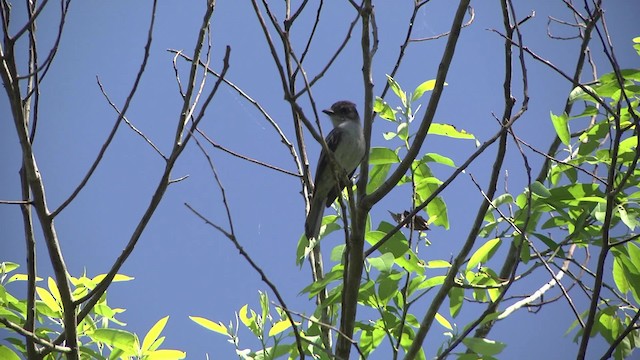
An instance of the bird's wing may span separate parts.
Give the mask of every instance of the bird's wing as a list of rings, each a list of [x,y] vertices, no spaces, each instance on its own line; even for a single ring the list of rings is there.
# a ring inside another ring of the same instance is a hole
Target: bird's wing
[[[331,168],[330,159],[323,147],[320,155],[314,181],[314,186],[317,186],[319,180],[331,173]],[[340,142],[343,132],[336,128],[334,128],[328,135],[325,140],[329,149],[335,153],[336,150]]]

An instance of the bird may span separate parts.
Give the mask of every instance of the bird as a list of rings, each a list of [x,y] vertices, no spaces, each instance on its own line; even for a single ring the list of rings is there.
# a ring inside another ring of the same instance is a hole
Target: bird
[[[328,149],[332,151],[337,164],[343,169],[350,179],[361,162],[365,154],[365,141],[360,119],[356,106],[353,102],[342,100],[333,104],[330,109],[323,110],[323,113],[327,114],[332,122],[333,128],[325,139]],[[325,207],[330,207],[347,184],[337,184],[336,179],[341,179],[345,174],[335,174],[329,157],[323,147],[319,158],[314,181],[314,189],[305,223],[305,236],[310,240],[318,237]]]

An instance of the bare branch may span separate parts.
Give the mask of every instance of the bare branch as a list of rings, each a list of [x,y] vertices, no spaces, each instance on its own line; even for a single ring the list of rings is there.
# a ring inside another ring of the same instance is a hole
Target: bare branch
[[[3,317],[0,317],[0,322],[8,328],[12,330],[26,338],[38,344],[46,347],[52,350],[64,353],[69,353],[73,350],[69,347],[56,345],[39,337],[31,331],[29,331]]]

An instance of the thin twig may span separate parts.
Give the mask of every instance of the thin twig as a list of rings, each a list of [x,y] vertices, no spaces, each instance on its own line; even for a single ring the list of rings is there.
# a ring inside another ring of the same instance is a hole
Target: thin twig
[[[450,33],[450,31],[449,31],[429,37],[419,38],[410,39],[409,41],[412,42],[419,42],[435,40],[444,37],[448,36]],[[462,28],[464,28],[470,26],[473,22],[475,18],[475,13],[472,7],[470,5],[468,9],[469,15],[469,19],[466,23],[462,24]]]
[[[215,148],[219,149],[233,156],[264,167],[292,176],[297,177],[301,177],[301,175],[290,171],[267,163],[259,160],[254,159],[244,155],[240,154],[221,145],[209,138],[205,132],[197,127],[196,131],[211,145]]]
[[[105,99],[114,110],[125,122],[131,129],[145,140],[166,162],[167,158],[153,142],[144,134],[131,123],[127,118],[118,108],[116,104],[112,102],[112,101],[104,89],[103,85],[98,77],[96,77],[97,82],[101,92],[105,98]]]

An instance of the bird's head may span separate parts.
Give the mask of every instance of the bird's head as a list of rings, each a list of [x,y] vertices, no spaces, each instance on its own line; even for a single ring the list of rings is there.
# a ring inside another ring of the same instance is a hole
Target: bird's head
[[[349,101],[343,100],[344,101],[339,101],[333,104],[330,109],[323,110],[323,112],[329,116],[332,122],[334,127],[336,127],[341,124],[345,122],[350,121],[359,122],[359,116],[355,104]]]

